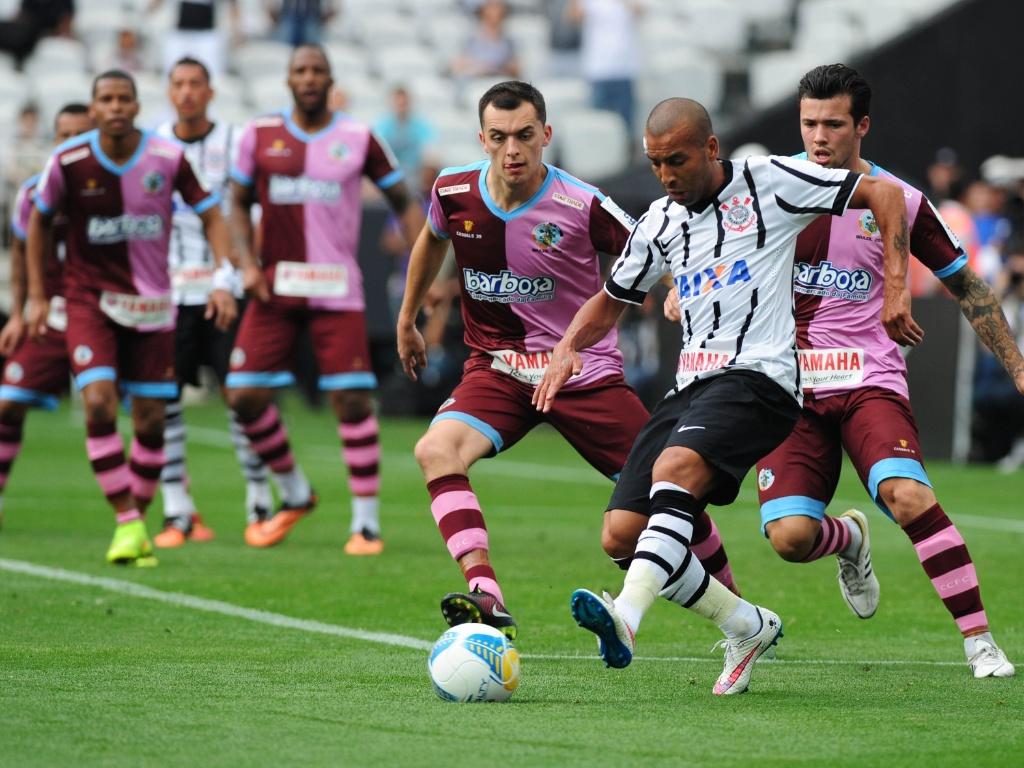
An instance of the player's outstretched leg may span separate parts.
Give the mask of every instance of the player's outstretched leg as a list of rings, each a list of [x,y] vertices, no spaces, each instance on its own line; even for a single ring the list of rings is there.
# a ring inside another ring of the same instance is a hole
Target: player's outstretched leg
[[[616,613],[614,601],[606,591],[601,597],[587,589],[577,589],[572,594],[570,601],[570,611],[574,619],[579,626],[592,632],[597,636],[599,653],[607,667],[622,668],[628,666],[632,659],[635,648],[635,635],[633,629]]]
[[[902,527],[912,542],[922,565],[940,598],[954,619],[964,638],[964,647],[969,667],[976,678],[1014,676],[1015,668],[992,638],[980,593],[980,587],[974,565],[961,534],[939,505],[935,503],[917,518]]]
[[[378,555],[383,551],[379,516],[380,458],[379,425],[373,413],[354,421],[339,421],[338,432],[342,445],[342,456],[349,472],[349,486],[352,497],[352,518],[350,528],[350,537],[343,548],[347,555],[361,556]]]
[[[838,571],[838,580],[842,594],[850,608],[859,618],[866,619],[874,615],[878,606],[880,594],[880,585],[872,567],[868,519],[860,510],[850,509],[843,513],[841,517],[852,537],[851,543],[837,553]]]

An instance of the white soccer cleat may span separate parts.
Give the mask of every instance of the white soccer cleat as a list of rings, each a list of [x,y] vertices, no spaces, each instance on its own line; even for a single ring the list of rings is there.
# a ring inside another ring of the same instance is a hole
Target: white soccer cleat
[[[965,650],[968,655],[968,663],[975,678],[998,677],[1003,678],[1015,676],[1015,667],[1009,661],[1004,651],[997,646],[993,641],[983,637],[965,638]]]
[[[866,619],[872,617],[877,610],[880,594],[880,586],[872,568],[868,520],[863,513],[855,509],[849,509],[839,517],[849,518],[859,527],[862,535],[862,542],[855,560],[849,560],[841,556],[836,556],[839,565],[838,580],[842,594],[850,608],[859,618]]]
[[[599,652],[608,667],[621,668],[628,666],[632,659],[635,648],[635,639],[633,631],[616,612],[613,599],[606,591],[602,597],[586,589],[577,589],[572,594],[570,604],[571,613],[579,626],[592,632],[598,637]]]
[[[725,647],[725,663],[724,668],[713,689],[714,695],[728,695],[744,693],[747,689],[754,664],[770,647],[775,645],[783,633],[782,621],[778,615],[767,609],[755,606],[762,623],[760,629],[748,638],[741,640],[722,640],[714,647]]]

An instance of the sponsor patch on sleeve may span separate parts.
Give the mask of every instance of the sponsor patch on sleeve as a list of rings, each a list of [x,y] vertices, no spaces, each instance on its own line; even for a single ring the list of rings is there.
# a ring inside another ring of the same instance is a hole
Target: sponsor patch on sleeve
[[[462,184],[439,187],[437,192],[440,197],[456,194],[463,193],[470,191],[472,185],[466,183]]]
[[[626,228],[632,230],[635,226],[637,221],[614,202],[611,197],[606,197],[601,203],[601,207],[609,213]]]
[[[91,155],[91,151],[90,147],[86,146],[60,156],[60,162],[62,166],[66,166]]]

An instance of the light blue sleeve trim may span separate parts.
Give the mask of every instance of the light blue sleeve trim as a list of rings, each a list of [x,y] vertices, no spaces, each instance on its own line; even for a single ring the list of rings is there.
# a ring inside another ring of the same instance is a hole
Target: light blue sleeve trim
[[[256,387],[279,388],[294,385],[294,375],[288,371],[279,371],[275,372],[229,372],[224,385],[229,388]]]
[[[213,207],[221,203],[221,195],[217,192],[213,192],[206,198],[195,206],[192,206],[192,210],[197,214],[201,214]]]
[[[124,381],[121,385],[121,390],[127,394],[135,397],[170,400],[176,400],[179,396],[179,389],[176,382],[148,382]]]
[[[243,173],[237,168],[232,168],[229,175],[232,180],[244,186],[253,186],[253,178]]]
[[[790,516],[801,516],[810,517],[820,521],[824,518],[827,504],[822,501],[804,496],[785,496],[765,502],[760,508],[761,522],[761,533],[766,536],[765,528],[767,523]]]
[[[882,501],[879,496],[879,486],[883,481],[893,478],[907,478],[915,480],[929,487],[932,485],[921,463],[915,459],[903,458],[887,458],[879,461],[872,466],[869,472],[867,485],[869,493],[872,499],[882,512],[895,521],[891,512]]]
[[[319,389],[326,391],[356,389],[375,389],[378,384],[376,376],[371,372],[350,372],[344,373],[320,376],[318,381]]]
[[[950,276],[961,270],[968,262],[968,255],[961,250],[961,255],[954,261],[941,269],[933,271],[933,274],[938,278],[942,279]]]
[[[602,203],[607,196],[598,188],[580,180],[568,173],[562,169],[552,166],[552,169],[560,180],[565,183],[580,188],[597,197]]]
[[[387,189],[403,180],[405,175],[403,169],[396,169],[375,181],[376,185],[382,190]]]
[[[19,240],[26,241],[27,239],[27,232],[20,227],[16,222],[12,221],[11,224],[11,228],[12,234],[16,236]]]
[[[478,170],[490,162],[486,159],[475,161],[475,162],[460,166],[454,166],[443,168],[438,175],[438,180],[443,176]]]
[[[446,420],[456,420],[464,423],[481,433],[490,440],[496,453],[501,452],[503,445],[503,441],[499,433],[491,426],[478,418],[466,413],[454,411],[445,411],[447,412],[438,414],[431,420],[431,426],[436,423]]]
[[[78,389],[82,389],[92,383],[99,381],[117,381],[117,375],[116,370],[112,367],[106,366],[100,366],[85,370],[75,377],[75,382]]]
[[[428,217],[427,215],[426,220],[431,231],[438,239],[445,240],[450,240],[450,235],[446,233],[438,231],[431,220],[428,211]]]
[[[56,409],[58,405],[58,398],[51,394],[9,385],[0,385],[0,401],[10,401],[17,402],[39,407],[48,411],[52,411]]]
[[[43,214],[48,216],[54,212],[54,208],[49,206],[42,201],[37,191],[32,197],[33,205]]]

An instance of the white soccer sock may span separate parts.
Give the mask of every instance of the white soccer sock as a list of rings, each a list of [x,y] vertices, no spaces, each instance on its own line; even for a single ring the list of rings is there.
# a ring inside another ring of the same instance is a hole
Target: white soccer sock
[[[850,544],[843,550],[837,553],[837,556],[849,560],[856,560],[860,550],[863,540],[863,534],[859,525],[850,517],[839,517],[838,520],[844,524],[850,533]]]
[[[187,481],[185,463],[186,428],[183,415],[183,409],[180,400],[166,402],[165,409],[164,448],[165,463],[161,471],[161,485],[165,518],[190,516],[195,510],[194,502],[187,489]]]
[[[273,509],[273,497],[269,482],[265,481],[259,482],[249,481],[246,485],[246,509],[249,523],[256,522],[259,518],[258,510],[266,517]]]
[[[690,606],[693,611],[717,624],[729,639],[741,639],[749,637],[760,629],[760,618],[755,606],[739,597],[718,581],[711,577],[703,595]]]
[[[163,500],[164,518],[190,516],[194,513],[195,509],[193,500],[181,481],[164,482],[161,486]]]
[[[642,617],[654,602],[664,581],[664,572],[660,567],[647,560],[635,559],[629,566],[621,593],[614,601],[615,610],[635,634],[639,627]]]
[[[311,493],[311,487],[302,469],[296,464],[292,470],[286,473],[273,473],[279,486],[283,502],[287,505],[303,505],[309,500]]]
[[[362,532],[364,529],[375,535],[380,535],[379,508],[379,497],[364,497],[354,496],[351,501],[352,505],[352,520],[350,528],[351,533]]]

